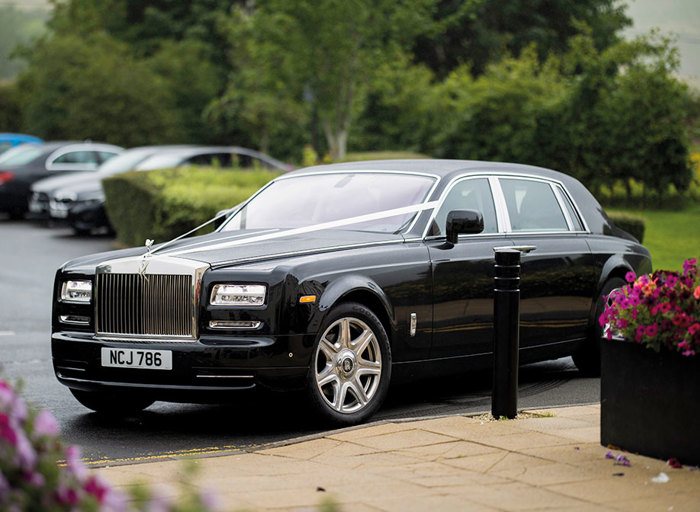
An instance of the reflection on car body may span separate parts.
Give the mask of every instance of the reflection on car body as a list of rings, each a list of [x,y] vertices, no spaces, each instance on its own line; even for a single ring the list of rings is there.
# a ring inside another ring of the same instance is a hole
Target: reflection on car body
[[[577,180],[555,171],[523,165],[449,160],[355,162],[302,169],[277,178],[232,212],[214,234],[76,259],[59,268],[55,281],[52,346],[56,377],[88,408],[126,412],[143,409],[155,400],[190,401],[230,401],[232,391],[258,386],[286,389],[306,388],[310,402],[322,417],[345,425],[363,421],[379,408],[390,381],[486,367],[491,363],[493,326],[493,248],[530,245],[537,249],[522,257],[521,362],[528,362],[571,355],[582,371],[597,371],[600,330],[595,320],[602,305],[601,296],[619,285],[626,271],[647,272],[652,268],[647,250],[611,223],[598,203]],[[150,359],[133,366],[134,351],[151,352]],[[169,370],[160,368],[166,359],[173,364]]]

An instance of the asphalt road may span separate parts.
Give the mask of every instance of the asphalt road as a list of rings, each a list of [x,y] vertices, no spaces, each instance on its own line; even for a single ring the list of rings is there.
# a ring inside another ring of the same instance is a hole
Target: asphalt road
[[[52,370],[50,348],[50,319],[52,284],[55,271],[66,260],[82,255],[111,249],[114,241],[108,237],[76,237],[67,229],[50,229],[33,221],[14,222],[0,217],[0,356],[4,377],[12,381],[23,380],[23,397],[35,405],[52,411],[59,421],[63,441],[82,446],[84,456],[90,463],[109,464],[139,460],[149,460],[178,455],[230,451],[311,434],[320,431],[304,406],[303,397],[259,392],[240,393],[233,405],[187,405],[158,402],[139,415],[121,420],[105,419],[83,408],[55,378]],[[442,378],[392,389],[376,420],[490,411],[490,374],[485,372],[465,377]],[[599,401],[599,379],[581,378],[569,357],[522,368],[520,374],[519,407],[538,407],[593,403]]]

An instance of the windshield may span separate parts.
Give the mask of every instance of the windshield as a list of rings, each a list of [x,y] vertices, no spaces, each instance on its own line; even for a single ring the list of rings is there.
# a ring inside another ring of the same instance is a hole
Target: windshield
[[[4,152],[0,157],[0,163],[7,165],[23,165],[32,161],[38,157],[43,153],[43,149],[39,146],[34,144],[22,144]]]
[[[419,204],[424,201],[434,182],[434,178],[418,175],[391,173],[341,173],[337,174],[320,174],[281,179],[272,183],[252,199],[223,226],[222,231],[275,228],[300,228]],[[374,220],[353,224],[343,228],[363,231],[398,232],[406,226],[414,216],[415,212],[387,217],[379,216]]]
[[[108,160],[100,166],[98,173],[105,175],[112,175],[126,172],[135,168],[138,163],[145,159],[154,152],[151,150],[127,150],[127,151]]]

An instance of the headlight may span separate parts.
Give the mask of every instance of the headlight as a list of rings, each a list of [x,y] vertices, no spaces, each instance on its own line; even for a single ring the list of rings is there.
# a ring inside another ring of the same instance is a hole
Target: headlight
[[[246,306],[259,306],[264,304],[266,293],[266,285],[240,284],[218,284],[213,287],[210,302],[213,305]]]
[[[90,303],[92,292],[92,285],[91,281],[83,281],[85,280],[75,281],[70,280],[63,283],[61,291],[61,300],[65,302],[82,303]]]

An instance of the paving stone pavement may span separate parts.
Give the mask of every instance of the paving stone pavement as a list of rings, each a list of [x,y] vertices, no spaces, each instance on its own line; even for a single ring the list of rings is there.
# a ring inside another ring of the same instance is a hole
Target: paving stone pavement
[[[342,511],[429,511],[623,511],[700,512],[700,471],[688,467],[673,469],[663,461],[626,453],[631,465],[622,466],[605,457],[608,449],[600,445],[600,406],[591,405],[529,411],[512,421],[489,421],[486,416],[451,416],[412,421],[386,422],[333,432],[247,452],[195,458],[197,470],[194,481],[185,482],[186,488],[216,493],[222,510],[315,510],[324,500],[333,499]],[[162,486],[175,498],[180,491],[178,485],[186,473],[181,459],[91,469],[121,489],[140,482]],[[651,480],[663,471],[671,479],[666,483],[656,483]]]

